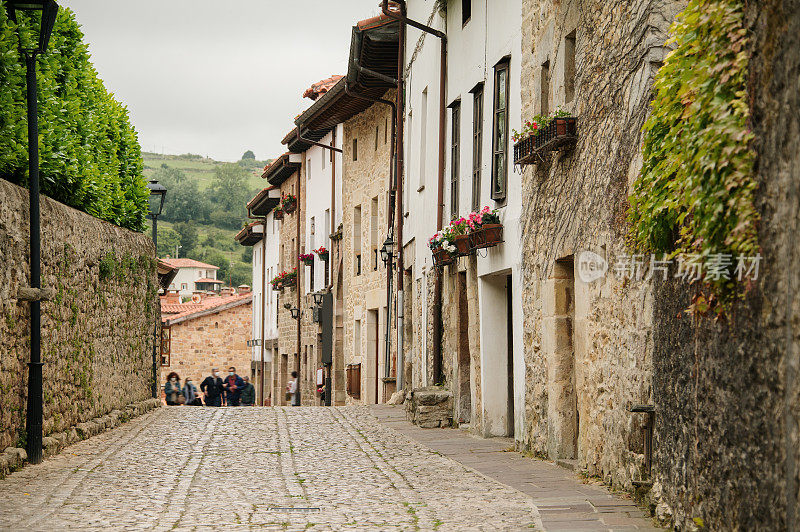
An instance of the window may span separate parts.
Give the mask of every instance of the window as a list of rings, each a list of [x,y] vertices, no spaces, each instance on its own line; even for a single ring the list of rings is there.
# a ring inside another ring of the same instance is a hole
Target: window
[[[361,256],[362,252],[361,239],[361,205],[354,207],[353,216],[353,255],[355,259],[355,274],[360,276],[361,270]]]
[[[481,83],[473,92],[473,123],[472,146],[472,208],[476,211],[480,209],[480,203],[481,199],[480,194],[481,170],[482,162],[482,140],[483,118],[483,86]]]
[[[420,138],[419,151],[420,155],[419,166],[419,174],[418,191],[423,190],[425,185],[426,152],[427,150],[427,118],[428,112],[427,108],[428,104],[428,95],[427,88],[425,88],[422,93],[420,109],[421,114],[420,125]]]
[[[388,118],[385,118],[384,129],[384,143],[385,145],[388,141]]]
[[[540,113],[543,115],[549,115],[549,104],[550,68],[550,64],[549,60],[543,63],[541,67],[540,78]]]
[[[374,141],[375,147],[375,151],[379,150],[378,149],[379,141],[379,126],[376,126],[375,129],[375,143]]]
[[[324,149],[320,149],[321,161],[321,166],[323,170],[326,168],[326,162],[327,154],[328,150]]]
[[[312,250],[316,248],[315,227],[315,217],[311,217],[309,225],[309,238],[311,249]]]
[[[306,172],[308,181],[310,181],[312,176],[311,157],[307,158],[306,167]]]
[[[353,152],[352,157],[353,155],[353,161],[357,161],[358,159],[358,151],[357,138],[353,138]]]
[[[377,196],[371,199],[371,213],[370,244],[372,269],[377,271],[378,267],[377,251],[378,249],[378,198]]]
[[[460,111],[461,109],[460,102],[455,102],[451,107],[451,203],[451,218],[457,218],[459,210],[459,182],[460,160]]]
[[[462,0],[461,5],[462,3],[462,25],[467,24],[471,17],[471,0]]]
[[[185,290],[189,287],[187,287],[187,283],[181,283],[181,290]]]
[[[575,94],[575,83],[576,43],[576,32],[574,29],[565,39],[565,52],[564,75],[565,97],[565,102],[569,103],[573,101]]]
[[[505,199],[507,191],[507,154],[508,132],[508,106],[509,88],[508,83],[509,61],[505,60],[495,66],[494,80],[493,115],[493,140],[492,163],[492,200],[501,201]]]

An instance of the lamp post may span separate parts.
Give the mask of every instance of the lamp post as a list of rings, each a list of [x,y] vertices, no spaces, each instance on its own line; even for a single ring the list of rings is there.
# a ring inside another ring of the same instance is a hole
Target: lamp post
[[[387,269],[387,310],[385,340],[385,348],[384,373],[387,378],[391,377],[391,331],[392,297],[392,285],[393,277],[392,273],[393,267],[394,249],[395,243],[391,234],[389,234],[383,244],[380,251],[382,259]],[[376,381],[377,379],[377,361],[376,359]]]
[[[384,242],[380,251],[383,262],[388,268],[389,262],[393,259],[394,253],[394,244],[395,244],[391,235],[389,235]]]
[[[156,251],[156,256],[158,255],[157,248],[157,219],[163,210],[163,206],[166,193],[166,188],[154,179],[146,185],[150,192],[149,201],[149,215],[153,221],[152,226],[152,237]],[[154,342],[152,356],[152,380],[151,391],[153,399],[158,397],[157,360],[157,351],[159,344],[159,328],[160,316],[157,315],[154,325]]]
[[[41,289],[39,177],[37,81],[36,70],[36,57],[45,52],[57,17],[58,6],[54,0],[6,0],[6,6],[9,18],[17,24],[20,53],[25,56],[26,68],[29,175],[30,260],[30,288]],[[41,349],[41,300],[37,298],[31,302],[31,337],[26,422],[26,449],[29,461],[35,464],[42,462],[43,399]],[[31,19],[35,16],[40,17],[39,37],[36,46],[26,46],[19,28],[25,23],[17,18],[17,12],[26,13]]]

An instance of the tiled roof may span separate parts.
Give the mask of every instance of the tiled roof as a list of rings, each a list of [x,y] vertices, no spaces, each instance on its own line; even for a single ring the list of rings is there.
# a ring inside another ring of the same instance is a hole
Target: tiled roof
[[[177,258],[173,259],[160,259],[167,264],[175,268],[198,268],[211,269],[218,270],[219,268],[213,265],[204,263],[193,259],[185,258]]]
[[[222,281],[209,278],[202,278],[196,280],[195,283],[208,283],[223,284],[223,282]]]
[[[253,293],[248,293],[244,294],[236,294],[231,296],[213,297],[209,297],[205,299],[200,303],[193,303],[178,305],[162,305],[162,321],[166,325],[170,325],[189,320],[209,314],[222,311],[252,302]],[[174,307],[182,307],[178,313],[169,313],[164,310],[165,307],[175,311]]]
[[[304,91],[303,96],[315,100],[320,96],[326,92],[338,82],[343,76],[341,75],[332,75],[332,76],[313,84],[309,88]]]
[[[161,314],[176,314],[192,310],[196,310],[202,307],[200,304],[192,303],[183,303],[185,304],[177,303],[161,303]]]

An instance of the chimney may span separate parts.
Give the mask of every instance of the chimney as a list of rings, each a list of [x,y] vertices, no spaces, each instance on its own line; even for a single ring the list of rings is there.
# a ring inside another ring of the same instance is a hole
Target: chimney
[[[171,290],[167,290],[166,294],[163,299],[164,304],[181,304],[181,299],[178,290],[174,289],[169,289]]]
[[[243,284],[238,286],[237,294],[246,294],[251,292],[251,288],[249,285]]]
[[[224,297],[234,295],[235,291],[235,289],[231,287],[223,287],[220,292],[220,295]]]
[[[195,290],[194,292],[193,290],[192,301],[194,303],[198,303],[202,302],[205,297],[205,292],[200,290]]]

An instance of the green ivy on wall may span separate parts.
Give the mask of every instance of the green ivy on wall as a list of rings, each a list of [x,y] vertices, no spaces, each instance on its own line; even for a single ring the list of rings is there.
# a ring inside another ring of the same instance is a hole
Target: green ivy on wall
[[[743,26],[743,2],[739,0],[691,0],[671,29],[671,43],[676,47],[667,57],[655,80],[656,93],[651,114],[644,126],[643,170],[633,186],[629,214],[631,240],[636,249],[706,257],[716,254],[731,254],[734,268],[738,256],[752,257],[758,254],[757,227],[759,217],[754,205],[754,196],[757,185],[754,174],[754,153],[750,146],[753,136],[748,127],[749,110],[747,98],[748,36]],[[694,310],[705,311],[716,301],[729,299],[735,290],[734,280],[705,280],[710,294],[696,299]]]
[[[38,59],[40,164],[42,192],[51,198],[123,227],[138,231],[144,230],[148,208],[148,192],[143,176],[143,163],[137,135],[130,122],[127,109],[107,91],[92,64],[82,33],[73,13],[68,9],[60,9],[47,52]],[[19,53],[16,27],[8,18],[4,4],[0,6],[0,178],[25,186],[28,172],[25,66]]]

